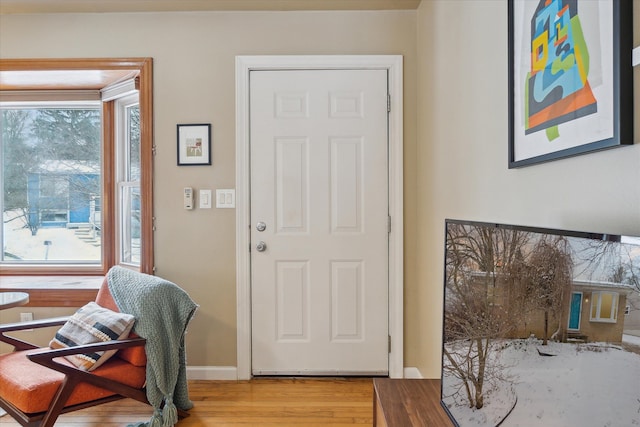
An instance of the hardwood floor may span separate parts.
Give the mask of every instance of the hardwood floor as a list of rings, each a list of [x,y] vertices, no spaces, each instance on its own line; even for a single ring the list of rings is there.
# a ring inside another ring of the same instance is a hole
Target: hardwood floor
[[[178,423],[177,427],[272,426],[319,426],[371,426],[373,421],[373,379],[354,378],[350,379],[321,378],[317,379],[254,379],[250,381],[189,381],[190,397],[196,406],[190,411],[191,415]],[[130,399],[126,399],[65,415],[59,418],[56,427],[78,427],[82,426],[123,427],[130,423],[148,420],[151,414],[149,407]],[[0,419],[0,427],[20,427],[11,417],[6,415]]]

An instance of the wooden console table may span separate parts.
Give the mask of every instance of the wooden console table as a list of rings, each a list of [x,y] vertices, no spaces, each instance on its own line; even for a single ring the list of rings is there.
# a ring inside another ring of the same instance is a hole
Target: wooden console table
[[[374,427],[421,427],[425,426],[440,427],[449,427],[453,425],[440,403],[440,380],[428,379],[400,379],[374,378],[374,406],[373,423]]]

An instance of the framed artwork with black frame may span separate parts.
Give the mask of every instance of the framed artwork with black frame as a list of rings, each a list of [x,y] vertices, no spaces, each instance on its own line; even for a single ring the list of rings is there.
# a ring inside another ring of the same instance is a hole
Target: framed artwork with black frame
[[[200,165],[211,165],[211,124],[177,124],[177,163],[179,166]]]
[[[633,144],[633,131],[632,2],[625,0],[508,0],[509,90],[509,168],[525,166],[610,148]]]

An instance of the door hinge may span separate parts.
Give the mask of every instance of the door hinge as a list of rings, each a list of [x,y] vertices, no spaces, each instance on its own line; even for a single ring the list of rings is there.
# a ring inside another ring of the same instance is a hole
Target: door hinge
[[[391,232],[391,216],[388,216],[387,225],[388,230],[388,234],[392,233]]]
[[[391,112],[391,99],[390,94],[387,94],[387,112]]]
[[[391,353],[391,337],[392,336],[388,335],[388,353]]]

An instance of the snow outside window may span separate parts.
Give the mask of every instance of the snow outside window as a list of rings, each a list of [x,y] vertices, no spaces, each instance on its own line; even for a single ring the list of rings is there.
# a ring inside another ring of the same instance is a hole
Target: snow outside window
[[[101,194],[102,172],[101,103],[95,100],[75,101],[52,101],[40,101],[8,102],[0,104],[0,183],[3,193],[0,203],[3,220],[0,234],[3,250],[0,254],[0,264],[26,265],[43,264],[99,265],[102,258],[101,224],[95,222],[92,207]]]

